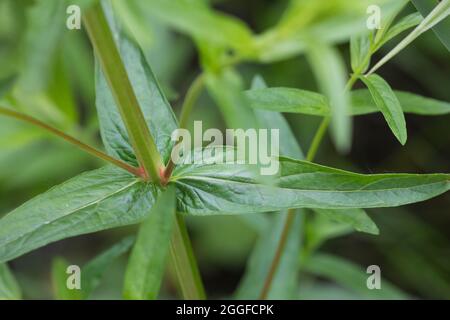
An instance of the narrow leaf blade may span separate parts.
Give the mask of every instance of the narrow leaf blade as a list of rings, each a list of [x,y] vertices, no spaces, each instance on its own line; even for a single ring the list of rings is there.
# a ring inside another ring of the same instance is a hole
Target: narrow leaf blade
[[[373,174],[363,175],[314,164],[309,162],[280,157],[280,176],[274,181],[274,185],[261,184],[258,172],[247,166],[238,164],[180,165],[174,172],[174,176],[178,189],[178,211],[193,215],[200,215],[224,213],[229,214],[240,214],[276,211],[291,208],[316,208],[335,209],[358,208],[393,207],[426,200],[446,192],[450,187],[450,176],[446,174]],[[208,159],[206,154],[203,159]]]
[[[17,300],[22,298],[21,290],[13,274],[6,263],[0,263],[0,300]]]
[[[27,202],[0,219],[0,261],[7,261],[52,242],[69,237],[136,223],[142,221],[153,204],[154,198],[158,192],[157,188],[153,185],[144,183],[126,172],[110,166],[84,173],[61,184]]]
[[[388,83],[383,78],[373,73],[372,75],[360,78],[366,85],[371,93],[372,96],[375,103],[383,114],[389,126],[396,137],[403,146],[406,143],[407,137],[406,121],[405,120],[402,108],[398,99]]]
[[[158,295],[165,267],[165,264],[169,247],[171,232],[175,217],[175,190],[174,186],[169,186],[157,199],[148,217],[142,224],[139,231],[136,242],[133,248],[126,272],[124,290],[124,297],[128,299],[156,299]]]

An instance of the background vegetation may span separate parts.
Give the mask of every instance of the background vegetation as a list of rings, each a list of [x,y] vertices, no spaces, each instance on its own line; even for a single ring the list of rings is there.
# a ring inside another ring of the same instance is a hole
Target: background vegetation
[[[393,209],[376,209],[367,211],[380,230],[380,236],[353,232],[345,225],[327,220],[322,221],[310,211],[305,212],[309,222],[303,233],[315,239],[319,255],[301,267],[296,297],[301,298],[381,298],[385,297],[450,298],[450,223],[449,214],[450,196],[447,194],[425,202]],[[68,31],[65,27],[67,1],[41,0],[0,0],[0,97],[5,102],[24,112],[30,113],[93,145],[100,146],[95,106],[94,63],[92,49],[84,29]],[[315,159],[318,163],[365,173],[412,172],[423,173],[448,172],[450,162],[449,115],[430,117],[407,114],[408,141],[404,147],[394,138],[381,113],[353,117],[353,138],[351,151],[345,155],[339,154],[327,136]],[[101,162],[34,127],[0,116],[0,215],[10,211],[32,197],[77,174],[101,166]],[[135,37],[177,114],[187,89],[206,62],[199,59],[198,46],[187,33],[194,33],[173,8],[171,15],[182,22],[178,25],[164,15],[164,10],[157,10],[160,1],[113,0],[114,8],[129,33]],[[209,298],[229,297],[235,291],[258,236],[258,228],[245,217],[233,216],[210,216],[187,218],[192,241]],[[22,297],[31,299],[59,297],[55,270],[66,263],[82,265],[125,236],[135,232],[136,227],[125,227],[67,239],[41,248],[9,263],[22,289]],[[412,92],[444,101],[450,101],[450,68],[449,51],[430,30],[378,71],[394,89]],[[290,87],[320,91],[307,58],[300,52],[266,63],[244,61],[236,66],[247,89],[255,74],[262,75],[269,87]],[[213,9],[242,19],[256,34],[275,25],[288,7],[288,1],[244,1],[224,0],[208,2]],[[102,282],[91,298],[120,298],[126,259],[124,254],[107,267]],[[213,98],[205,91],[201,95],[189,120],[202,120],[205,127],[225,128],[224,119]],[[285,114],[301,148],[307,151],[321,118],[306,115]],[[370,291],[365,288],[366,267],[373,264],[380,265],[386,290]],[[176,297],[175,286],[169,271],[162,289],[162,298]],[[349,39],[338,42],[337,47],[350,68]],[[400,39],[395,39],[374,55],[375,61],[386,54]],[[416,10],[411,3],[402,10],[401,17]],[[294,21],[308,21],[308,14],[293,12],[299,15]],[[303,26],[294,24],[292,33],[301,32]],[[219,41],[230,31],[224,30],[223,34],[212,35]],[[342,12],[332,8],[330,16],[339,16]],[[209,26],[205,24],[203,32],[207,34]]]

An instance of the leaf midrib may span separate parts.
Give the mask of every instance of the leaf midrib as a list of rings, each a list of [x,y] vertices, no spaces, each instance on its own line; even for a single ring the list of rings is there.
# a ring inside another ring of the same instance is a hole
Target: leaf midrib
[[[386,189],[362,190],[361,189],[355,190],[326,190],[316,189],[312,190],[281,187],[274,186],[274,189],[286,190],[290,190],[304,192],[311,192],[334,193],[360,193],[379,192],[383,192],[399,190],[416,188],[417,187],[430,186],[436,184],[440,184],[444,183],[450,185],[450,180],[446,179],[438,182],[427,183],[409,187],[405,187]],[[218,178],[209,177],[191,176],[186,176],[178,179],[178,181],[186,179],[197,180],[212,180],[225,181],[229,183],[238,184],[247,184],[265,186],[265,185],[253,182],[238,182],[233,180],[229,180]]]
[[[109,193],[102,197],[93,201],[71,210],[68,212],[52,220],[47,223],[42,223],[40,224],[32,230],[28,230],[27,232],[21,234],[14,238],[7,239],[3,245],[7,245],[8,244],[16,241],[26,236],[31,233],[35,232],[44,226],[53,223],[70,215],[76,212],[90,207],[91,206],[96,205],[105,200],[131,187],[141,181],[139,179],[135,179],[134,181],[110,193]]]

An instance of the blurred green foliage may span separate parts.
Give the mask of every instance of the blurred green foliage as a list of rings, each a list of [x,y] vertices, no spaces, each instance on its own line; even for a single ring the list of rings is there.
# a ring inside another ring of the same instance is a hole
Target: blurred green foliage
[[[186,89],[200,69],[215,70],[217,63],[227,63],[239,58],[243,63],[220,74],[209,73],[207,83],[212,96],[203,93],[190,120],[203,120],[204,126],[222,128],[231,123],[252,127],[244,112],[237,119],[231,108],[239,108],[240,99],[231,93],[248,89],[255,74],[261,74],[269,87],[291,87],[318,91],[315,78],[318,72],[309,66],[303,34],[336,46],[350,70],[349,39],[363,18],[369,1],[240,1],[230,0],[208,1],[184,1],[184,6],[177,6],[178,1],[113,0],[114,7],[126,30],[140,45],[177,113]],[[450,298],[450,198],[448,194],[429,201],[396,209],[374,209],[367,212],[377,225],[366,227],[373,231],[378,225],[380,236],[352,232],[351,228],[308,211],[303,214],[308,223],[304,231],[298,283],[293,282],[294,295],[299,298]],[[3,104],[34,116],[95,146],[100,146],[95,108],[94,67],[92,50],[84,30],[66,30],[65,25],[65,9],[71,0],[0,0],[0,100]],[[450,167],[449,114],[431,118],[407,114],[408,142],[403,148],[393,139],[380,113],[354,117],[353,150],[345,157],[339,156],[329,139],[319,150],[317,162],[362,172],[446,172]],[[28,125],[0,117],[0,215],[9,211],[25,201],[76,174],[100,166],[101,162]],[[189,217],[188,222],[209,297],[230,297],[236,289],[256,240],[263,235],[273,218],[268,214],[256,218],[231,216]],[[65,298],[64,293],[55,285],[62,264],[82,265],[125,236],[136,231],[136,227],[127,227],[69,239],[47,246],[13,261],[9,266],[16,276],[24,298]],[[428,32],[407,48],[380,71],[391,87],[450,102],[450,65],[449,52],[432,32]],[[92,293],[92,298],[117,298],[122,286],[126,257],[122,256],[109,265],[99,289]],[[299,145],[305,150],[311,141],[319,120],[313,116],[292,114],[286,116]],[[367,265],[378,264],[387,283],[380,294],[361,288]],[[8,278],[7,298],[21,297],[19,291],[6,265],[0,265],[0,277]],[[168,272],[161,297],[175,297],[172,273]],[[377,60],[389,51],[399,40],[393,40],[372,57]],[[409,3],[402,11],[402,18],[416,11]],[[387,4],[386,10],[396,10],[391,1],[381,1]],[[213,47],[208,40],[215,39]]]

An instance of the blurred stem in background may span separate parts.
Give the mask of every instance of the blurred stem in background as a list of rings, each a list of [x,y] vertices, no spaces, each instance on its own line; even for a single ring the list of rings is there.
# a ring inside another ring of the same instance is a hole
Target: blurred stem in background
[[[268,274],[264,282],[264,285],[259,298],[263,300],[267,299],[276,272],[280,264],[282,253],[285,250],[288,234],[294,220],[295,210],[290,209],[288,212],[288,217],[285,222],[283,229],[275,255],[270,267]],[[324,117],[315,134],[307,154],[306,160],[312,162],[314,159],[330,124],[330,117]],[[363,68],[360,66],[351,76],[346,85],[345,90],[350,91],[360,75]],[[304,223],[307,223],[306,219]]]

